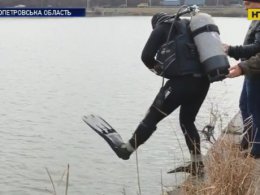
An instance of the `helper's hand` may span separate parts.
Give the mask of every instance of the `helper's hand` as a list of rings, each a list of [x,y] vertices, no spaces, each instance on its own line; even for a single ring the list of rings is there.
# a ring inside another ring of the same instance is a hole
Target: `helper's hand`
[[[222,44],[223,49],[226,54],[228,54],[228,51],[230,46],[226,44]]]
[[[241,75],[242,75],[242,71],[240,67],[237,65],[234,66],[230,68],[229,69],[229,74],[227,76],[228,78],[232,78],[237,77]]]

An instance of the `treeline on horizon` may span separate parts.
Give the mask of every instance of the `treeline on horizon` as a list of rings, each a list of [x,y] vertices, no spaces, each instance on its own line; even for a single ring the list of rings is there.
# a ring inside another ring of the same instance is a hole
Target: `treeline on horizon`
[[[136,7],[138,4],[151,2],[153,6],[159,6],[162,0],[7,0],[9,1],[4,0],[0,0],[0,7],[13,7],[19,5],[24,5],[27,7],[88,7],[86,6],[94,7],[98,6],[103,7],[118,7],[127,3],[128,8],[129,7]],[[205,5],[225,5],[238,4],[242,4],[242,0],[205,0]],[[180,0],[181,4],[185,4],[185,0]]]

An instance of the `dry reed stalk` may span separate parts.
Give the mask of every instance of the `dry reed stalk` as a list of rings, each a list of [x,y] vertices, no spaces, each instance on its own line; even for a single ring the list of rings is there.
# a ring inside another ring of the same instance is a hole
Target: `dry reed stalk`
[[[254,174],[256,164],[254,159],[250,157],[244,157],[244,155],[239,149],[232,139],[224,137],[218,140],[209,151],[207,156],[205,160],[205,170],[206,174],[203,180],[200,181],[198,178],[188,179],[182,186],[182,194],[189,195],[199,194],[200,195],[254,195],[257,188],[257,184],[256,180],[257,178]]]
[[[68,195],[68,191],[69,181],[69,167],[70,169],[69,163],[67,166],[67,170],[66,183],[65,195]]]
[[[135,151],[136,155],[136,165],[137,173],[138,187],[138,191],[139,189],[138,195],[141,195],[142,193],[141,188],[140,177],[139,164],[138,157],[137,146],[137,142],[135,142],[135,149],[136,153]],[[135,136],[135,140],[137,140],[136,135]]]
[[[163,185],[163,181],[162,170],[160,170],[161,180],[161,189],[162,195],[164,194]]]
[[[68,163],[67,167],[68,168],[64,171],[60,180],[58,183],[58,186],[61,184],[65,175],[66,172],[66,182],[65,195],[68,195],[69,181],[69,167],[70,167]],[[53,192],[52,191],[53,195],[57,195],[58,194],[56,190],[55,184],[49,171],[48,168],[45,168],[50,180],[51,184],[52,184]]]
[[[56,190],[53,180],[49,171],[48,168],[45,168],[48,175],[53,188],[53,194],[56,195],[56,193],[57,195]]]
[[[123,190],[122,194],[123,192],[123,195],[126,195],[126,191],[124,186]]]

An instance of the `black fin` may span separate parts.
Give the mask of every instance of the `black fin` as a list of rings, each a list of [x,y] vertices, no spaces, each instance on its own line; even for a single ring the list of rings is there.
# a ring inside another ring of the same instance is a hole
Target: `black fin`
[[[89,115],[87,116],[83,116],[82,118],[85,123],[90,127],[107,142],[112,149],[117,155],[117,156],[121,158],[121,156],[118,149],[123,144],[124,144],[123,140],[121,137],[111,125],[102,118],[99,116],[93,115]]]
[[[168,173],[173,173],[184,172],[191,173],[191,170],[190,165],[186,165],[188,166],[180,166],[174,169],[167,172]]]
[[[189,173],[194,176],[196,175],[201,176],[205,175],[204,174],[204,165],[202,161],[198,161],[200,162],[192,162],[185,166],[180,166],[174,169],[167,172],[168,173],[173,173],[184,172]]]

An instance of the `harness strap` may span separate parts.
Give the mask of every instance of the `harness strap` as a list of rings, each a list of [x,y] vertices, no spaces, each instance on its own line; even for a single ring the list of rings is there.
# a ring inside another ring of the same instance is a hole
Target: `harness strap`
[[[192,32],[192,36],[193,38],[197,36],[199,34],[205,32],[218,32],[216,33],[220,34],[219,30],[217,26],[213,24],[210,24],[206,25],[197,29],[196,30]]]

